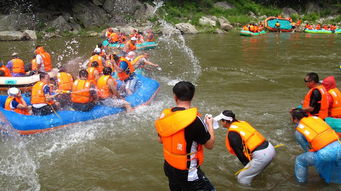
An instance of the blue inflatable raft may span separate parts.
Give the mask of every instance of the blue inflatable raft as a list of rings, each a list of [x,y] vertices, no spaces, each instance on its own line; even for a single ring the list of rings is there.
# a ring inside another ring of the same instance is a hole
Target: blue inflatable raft
[[[4,109],[4,104],[7,96],[3,95],[0,95],[0,103],[2,107],[0,107],[0,113],[2,113],[2,122],[1,126],[5,123],[9,123],[12,128],[20,134],[25,135],[39,133],[65,126],[77,123],[96,119],[115,114],[126,110],[124,108],[120,108],[110,107],[102,105],[98,105],[94,107],[91,111],[87,112],[74,111],[68,110],[57,111],[57,114],[53,114],[44,116],[24,115],[20,114],[10,111]],[[124,98],[133,106],[131,107],[136,107],[141,105],[148,104],[155,96],[159,88],[159,83],[152,79],[145,77],[141,75],[137,75],[138,77],[138,81],[135,92],[131,95]],[[26,102],[30,104],[29,98],[25,97]],[[0,129],[5,130],[1,128]]]
[[[144,43],[136,44],[136,49],[139,50],[145,50],[152,49],[156,48],[158,44],[155,42],[142,42]],[[123,48],[124,46],[124,44],[117,44],[119,43],[111,44],[107,41],[109,40],[104,40],[102,43],[103,46],[106,46],[116,48]]]

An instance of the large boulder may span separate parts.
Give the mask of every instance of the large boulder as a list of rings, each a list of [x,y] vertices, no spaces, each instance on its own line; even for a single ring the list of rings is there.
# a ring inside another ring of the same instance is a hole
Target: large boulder
[[[290,17],[290,16],[295,14],[298,15],[298,12],[295,10],[291,8],[286,7],[282,9],[282,16],[286,18]]]
[[[137,9],[139,9],[144,5],[137,0],[105,0],[103,7],[106,11],[112,15],[121,15],[119,14],[128,15],[133,15]]]
[[[222,23],[224,24],[220,25],[220,29],[224,30],[225,31],[229,31],[233,29],[233,26],[231,24],[227,23]]]
[[[58,29],[61,31],[70,31],[72,28],[68,23],[63,16],[60,16],[58,17],[54,20],[48,23],[47,27],[49,28],[53,28]]]
[[[23,31],[24,39],[29,40],[37,40],[37,36],[35,31],[31,30],[25,30],[24,33]]]
[[[34,19],[31,18],[33,17],[27,14],[11,14],[9,15],[0,15],[0,31],[13,31],[29,29],[34,29],[36,24]]]
[[[199,19],[199,24],[205,26],[210,26],[215,27],[216,25],[216,21],[211,18],[203,16]]]
[[[18,31],[0,31],[0,40],[2,41],[6,41],[21,40],[24,38],[24,34],[22,32]]]
[[[78,20],[80,24],[87,28],[87,27],[94,26],[100,26],[107,25],[109,18],[105,11],[99,7],[90,2],[84,1],[76,1],[72,8],[73,13],[76,20],[77,19]]]
[[[316,3],[314,2],[310,2],[306,4],[306,13],[309,13],[320,12],[321,7]]]
[[[174,26],[181,31],[181,32],[187,34],[185,33],[190,34],[194,34],[198,33],[198,31],[195,27],[195,26],[189,23],[179,23]]]
[[[235,8],[235,6],[230,3],[226,2],[217,2],[213,5],[215,8],[219,8],[227,10],[230,9]]]

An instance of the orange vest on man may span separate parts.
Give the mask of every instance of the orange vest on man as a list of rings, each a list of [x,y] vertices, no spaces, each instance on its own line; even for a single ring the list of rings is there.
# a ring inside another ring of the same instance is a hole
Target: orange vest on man
[[[244,121],[239,121],[237,122],[233,122],[229,128],[229,132],[233,131],[238,133],[240,136],[243,142],[244,149],[244,155],[251,161],[252,157],[251,153],[260,145],[265,141],[265,138],[255,129],[248,123]],[[236,155],[234,151],[230,145],[227,134],[225,143],[227,149],[231,154]]]
[[[148,33],[147,38],[147,42],[154,42],[155,41],[154,34],[152,33]]]
[[[25,67],[24,61],[18,58],[15,58],[11,60],[13,65],[12,68],[12,73],[18,73],[25,74],[25,69],[24,65]]]
[[[72,78],[71,74],[65,72],[61,72],[57,74],[57,80],[58,86],[58,90],[63,91],[71,91],[73,83],[73,78]]]
[[[333,103],[331,108],[330,109],[330,117],[339,118],[341,118],[341,93],[339,89],[338,88],[335,88],[331,89],[327,92],[332,96],[333,100]]]
[[[130,39],[127,43],[128,43],[128,48],[127,52],[134,51],[136,50],[136,45],[134,45],[131,41]]]
[[[11,102],[14,100],[20,104],[23,104],[22,100],[19,98],[10,96],[8,97],[7,98],[5,102],[5,109],[7,110],[11,110],[17,113],[25,115],[29,115],[29,114],[28,110],[24,109],[18,109],[20,108],[12,109],[10,106]]]
[[[4,65],[3,64],[0,68],[0,70],[4,72],[4,77],[11,77],[11,73],[9,69]]]
[[[124,61],[125,62],[128,64],[129,73],[125,71],[120,72],[119,71],[118,76],[121,81],[123,81],[129,78],[129,77],[135,70],[134,66],[131,63],[131,62],[124,57],[121,57],[120,59],[120,63]]]
[[[338,140],[338,136],[336,133],[328,124],[318,117],[314,116],[310,116],[312,117],[305,117],[301,119],[296,129],[299,132],[305,137],[311,147],[310,151],[317,151],[323,148],[329,144],[333,142]]]
[[[204,159],[204,155],[202,145],[198,145],[197,150],[191,153],[186,152],[185,128],[189,125],[196,119],[197,115],[197,108],[191,108],[186,110],[173,112],[171,109],[166,109],[161,113],[161,118],[155,121],[155,126],[158,133],[161,138],[163,145],[163,152],[165,160],[173,167],[182,170],[188,170],[187,162],[194,159],[198,159],[198,164],[199,166],[203,163]]]
[[[82,80],[79,79],[75,80],[72,87],[71,100],[72,102],[77,103],[88,103],[92,101],[92,100],[90,92],[91,85],[92,83],[88,80]]]
[[[117,43],[119,41],[119,37],[117,33],[112,33],[110,36],[110,42],[113,43]]]
[[[42,57],[44,68],[44,69],[46,72],[50,72],[52,69],[52,62],[50,54],[46,52],[45,51],[43,48],[44,47],[38,47],[35,52]]]
[[[112,93],[108,84],[108,80],[111,79],[113,79],[116,87],[116,85],[117,85],[115,80],[109,75],[104,75],[100,77],[97,82],[98,95],[100,99],[105,99],[112,96]]]
[[[31,98],[31,104],[47,104],[51,105],[55,102],[51,101],[47,101],[45,96],[44,91],[43,89],[46,84],[44,82],[40,81],[39,81],[32,87]]]
[[[310,98],[312,93],[315,89],[319,90],[319,91],[321,95],[321,100],[319,101],[320,105],[320,109],[318,114],[313,114],[323,119],[326,119],[324,118],[328,117],[328,105],[327,92],[325,88],[321,85],[319,85],[315,87],[310,89],[308,93],[306,95],[303,102],[303,107],[308,107],[310,103]],[[309,113],[310,117],[312,114]]]
[[[98,63],[98,67],[96,68],[100,74],[101,73],[102,73],[104,66],[103,68],[103,63],[102,61],[103,57],[99,55],[96,54],[94,55],[91,57],[90,56],[88,67],[91,67],[91,63],[95,61]]]
[[[97,83],[95,77],[95,72],[96,68],[94,67],[89,67],[85,70],[88,72],[88,80],[92,82],[90,83],[96,84]]]

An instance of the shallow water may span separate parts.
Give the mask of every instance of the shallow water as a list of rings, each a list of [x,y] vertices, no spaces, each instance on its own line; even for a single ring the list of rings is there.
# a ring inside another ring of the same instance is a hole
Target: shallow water
[[[208,113],[217,114],[226,108],[234,111],[238,119],[248,121],[261,132],[274,145],[282,143],[286,146],[278,148],[276,158],[266,170],[254,180],[252,188],[246,188],[238,185],[234,173],[242,167],[237,158],[227,153],[224,143],[225,130],[221,128],[216,131],[216,144],[214,149],[205,151],[205,162],[202,168],[217,190],[341,190],[339,185],[324,183],[313,168],[310,169],[309,182],[303,185],[296,183],[293,174],[294,158],[302,151],[293,138],[294,131],[287,111],[299,104],[307,91],[303,81],[305,74],[309,72],[316,72],[323,78],[329,75],[334,75],[340,84],[341,79],[339,66],[341,62],[341,35],[336,35],[283,33],[279,34],[271,33],[256,37],[241,37],[237,32],[221,35],[204,34],[200,35],[190,35],[183,37],[177,36],[160,38],[159,48],[150,51],[151,60],[162,67],[162,71],[155,70],[148,75],[159,81],[161,88],[157,96],[150,106],[144,106],[129,114],[124,113],[32,136],[0,136],[0,187],[4,190],[123,190],[127,191],[144,190],[168,190],[168,182],[163,172],[162,146],[158,142],[153,123],[163,108],[174,106],[171,90],[172,86],[180,80],[192,81],[196,86],[196,94],[192,105],[198,107],[202,114]],[[59,38],[36,43],[32,42],[0,42],[0,60],[7,61],[12,51],[20,52],[26,63],[31,57],[37,43],[44,45],[48,51],[52,53],[54,62],[66,65],[76,73],[80,63],[90,56],[90,52],[101,39],[95,38]]]

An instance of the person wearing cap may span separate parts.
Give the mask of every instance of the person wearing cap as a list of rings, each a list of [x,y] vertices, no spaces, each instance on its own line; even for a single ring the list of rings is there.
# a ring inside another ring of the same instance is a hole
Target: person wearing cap
[[[139,40],[135,37],[131,37],[131,39],[127,42],[126,43],[123,49],[123,55],[125,55],[129,52],[131,51],[135,51],[136,49],[136,41]]]
[[[234,113],[230,110],[226,110],[214,118],[215,121],[220,121],[222,126],[228,129],[225,141],[226,147],[229,152],[237,157],[240,161],[245,167],[240,171],[237,177],[239,184],[250,186],[253,178],[263,171],[271,162],[276,154],[275,150],[273,146],[270,142],[266,140],[264,136],[260,133],[247,122],[237,120]]]
[[[30,114],[31,106],[28,106],[26,102],[21,95],[21,91],[17,88],[13,87],[9,89],[8,90],[8,96],[5,102],[5,109],[8,110],[13,111],[17,113],[25,115],[29,115]]]
[[[102,52],[100,48],[96,47],[98,48],[95,48],[93,52],[94,54],[94,55],[90,57],[88,64],[88,67],[91,67],[91,65],[95,60],[98,64],[98,65],[97,69],[99,73],[102,73],[103,69],[103,64],[105,63],[105,59],[101,56],[100,57],[101,52]]]
[[[334,76],[327,76],[322,82],[322,84],[328,92],[327,96],[328,100],[329,108],[328,116],[330,117],[337,118],[341,118],[341,94],[340,90],[336,87],[336,82]]]
[[[32,87],[31,96],[32,111],[34,115],[48,115],[54,113],[55,113],[59,106],[59,102],[55,101],[56,94],[53,92],[51,87],[50,86],[50,77],[48,73],[39,73],[40,81],[36,82],[34,86]]]
[[[212,125],[213,121],[212,117],[206,116],[205,118],[206,124],[200,119],[197,107],[192,107],[191,103],[195,92],[195,87],[191,82],[183,81],[179,81],[173,88],[174,99],[176,104],[176,106],[162,111],[160,118],[155,121],[155,127],[159,137],[159,142],[163,144],[164,164],[164,171],[169,181],[169,189],[173,191],[188,190],[196,190],[215,191],[214,187],[201,169],[204,159],[204,147],[208,149],[213,149],[215,140],[214,131]]]
[[[123,82],[120,89],[123,89],[123,93],[130,95],[135,91],[135,86],[137,82],[137,77],[135,73],[135,69],[133,65],[131,63],[132,58],[136,55],[135,52],[132,51],[127,54],[127,57],[121,57],[119,61],[117,71],[119,79]]]
[[[23,60],[19,58],[18,53],[14,52],[12,55],[12,59],[7,63],[6,67],[11,71],[11,75],[14,77],[20,77],[25,76],[25,65]]]
[[[36,59],[37,67],[38,71],[43,72],[50,72],[52,69],[52,62],[51,55],[47,52],[46,52],[42,46],[39,45],[35,48],[37,49],[33,52],[36,54]]]
[[[2,63],[0,63],[0,69],[1,75],[0,76],[7,77],[11,77],[11,73],[9,69]]]
[[[341,146],[339,138],[334,130],[325,122],[321,118],[314,116],[308,116],[306,112],[299,108],[297,108],[290,111],[292,121],[295,125],[295,136],[297,141],[304,151],[304,152],[296,157],[295,162],[295,174],[296,180],[300,183],[305,183],[308,178],[308,166],[314,166],[317,170],[320,176],[328,183],[341,183]]]
[[[321,85],[319,81],[319,77],[317,73],[311,72],[306,75],[304,79],[305,85],[310,89],[307,94],[306,94],[302,103],[302,109],[310,115],[317,116],[321,118],[321,119],[325,119],[328,115],[328,107],[329,107],[327,95],[328,93],[326,89]]]

